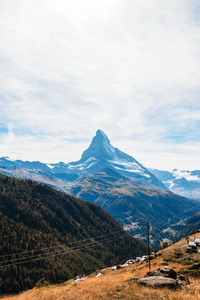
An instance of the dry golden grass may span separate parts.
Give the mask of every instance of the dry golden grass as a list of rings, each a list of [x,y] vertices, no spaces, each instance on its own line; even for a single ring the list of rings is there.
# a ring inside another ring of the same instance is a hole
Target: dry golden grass
[[[171,300],[181,299],[200,300],[200,278],[190,278],[191,285],[186,287],[184,286],[180,287],[175,290],[163,289],[155,289],[138,286],[136,282],[127,280],[133,277],[143,277],[148,270],[147,262],[142,262],[114,271],[111,268],[103,270],[104,274],[101,276],[96,278],[94,274],[88,277],[83,281],[77,283],[70,281],[60,285],[45,287],[37,289],[35,288],[29,291],[16,296],[2,298],[5,300],[64,300],[62,299],[71,300],[86,300],[84,299],[90,300],[105,299],[103,300],[120,299],[128,300],[131,299],[139,299],[152,300],[156,299]],[[174,245],[161,251],[162,255],[152,260],[152,270],[155,270],[164,264],[163,257],[173,255],[176,249],[184,250],[187,245],[187,241],[184,239]],[[167,263],[177,271],[184,266],[181,261],[173,260]],[[200,234],[196,235],[197,238]],[[196,257],[200,260],[200,258]]]

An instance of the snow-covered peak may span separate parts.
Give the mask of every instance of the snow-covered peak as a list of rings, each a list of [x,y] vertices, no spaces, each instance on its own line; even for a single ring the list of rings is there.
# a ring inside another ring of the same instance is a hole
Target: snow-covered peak
[[[91,143],[88,149],[84,151],[81,158],[81,162],[86,160],[91,157],[93,157],[99,160],[100,159],[116,161],[117,160],[121,160],[131,162],[136,161],[132,157],[126,154],[118,149],[113,147],[110,142],[109,138],[107,136],[101,129],[97,130],[96,134]]]
[[[78,162],[74,162],[68,165],[68,169],[73,169],[73,172],[77,171],[80,175],[80,172],[93,173],[100,172],[103,168],[108,168],[115,171],[124,176],[129,177],[133,180],[140,181],[145,184],[158,188],[166,189],[162,182],[160,181],[152,174],[137,161],[131,156],[112,146],[106,134],[101,130],[97,130],[96,134],[93,138],[91,143],[87,150],[84,151],[81,158]]]

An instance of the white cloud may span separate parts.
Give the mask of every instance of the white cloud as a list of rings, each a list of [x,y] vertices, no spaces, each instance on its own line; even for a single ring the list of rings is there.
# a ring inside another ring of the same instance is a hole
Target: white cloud
[[[10,135],[3,139],[1,151],[2,155],[19,153],[20,158],[31,159],[30,155],[43,159],[43,153],[48,152],[49,161],[78,159],[86,144],[98,128],[102,128],[114,142],[124,144],[127,151],[135,145],[137,154],[141,150],[141,157],[148,156],[151,161],[156,161],[153,157],[162,157],[161,150],[173,164],[177,162],[177,155],[186,157],[187,153],[180,148],[174,149],[174,142],[187,146],[188,156],[194,155],[194,146],[189,137],[199,143],[199,138],[196,132],[199,128],[199,113],[200,43],[200,26],[197,15],[198,1],[189,1],[140,0],[134,1],[111,0],[59,1],[29,0],[2,0],[0,4],[0,36],[1,40],[0,57],[1,72],[0,89],[0,116],[10,131]],[[86,142],[74,143],[64,139],[82,139]],[[176,141],[174,136],[183,136]],[[128,151],[133,157],[135,151]],[[161,166],[165,163],[160,159]],[[68,150],[65,154],[65,146]]]

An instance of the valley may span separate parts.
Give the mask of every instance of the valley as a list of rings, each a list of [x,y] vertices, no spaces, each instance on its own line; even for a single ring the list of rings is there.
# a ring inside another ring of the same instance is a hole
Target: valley
[[[62,162],[55,164],[46,164],[37,161],[33,162],[14,160],[5,157],[0,159],[0,172],[6,175],[22,179],[31,180],[48,185],[55,189],[98,205],[104,209],[110,214],[130,233],[141,240],[146,243],[146,222],[149,221],[151,225],[151,241],[152,247],[155,247],[167,239],[170,240],[179,235],[178,231],[169,229],[169,227],[190,217],[200,211],[200,201],[190,199],[173,193],[168,181],[176,179],[175,175],[178,171],[172,173],[163,171],[149,170],[131,156],[112,146],[108,137],[102,130],[97,130],[96,134],[88,148],[82,154],[81,159],[75,162],[66,163]],[[191,173],[191,175],[186,172],[182,174],[188,174],[187,179],[192,178],[198,178],[198,173]]]

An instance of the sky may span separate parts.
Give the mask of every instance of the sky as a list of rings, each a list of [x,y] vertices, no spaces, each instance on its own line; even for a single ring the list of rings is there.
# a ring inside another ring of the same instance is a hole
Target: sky
[[[62,161],[67,162],[79,160],[83,151],[88,147],[98,128],[102,130],[108,135],[112,145],[132,156],[145,166],[165,170],[181,169],[188,170],[200,169],[200,4],[197,0],[74,0],[0,0],[0,157],[7,156],[12,158],[32,161],[37,160],[50,163]]]

